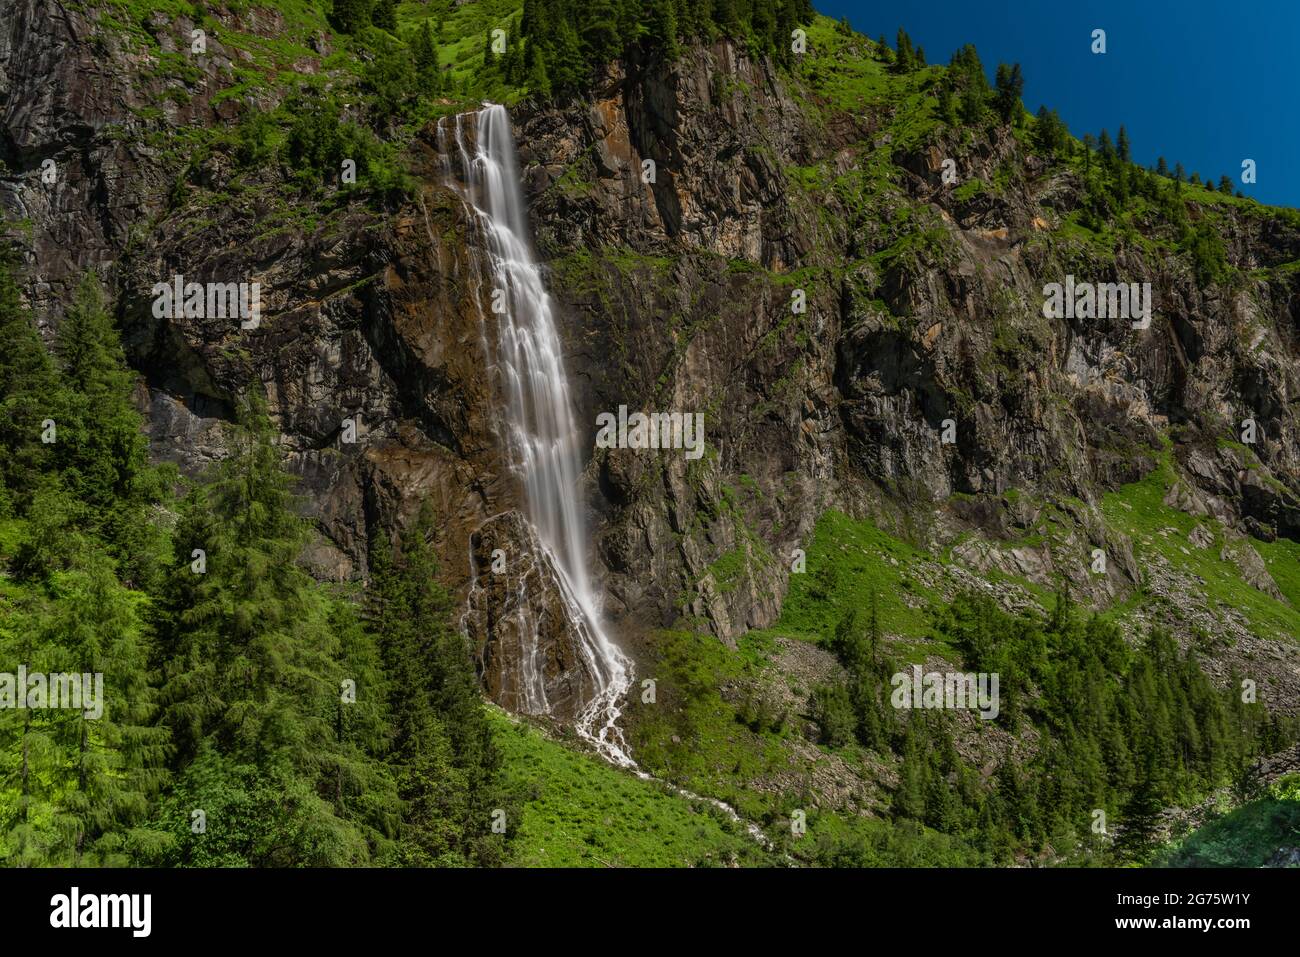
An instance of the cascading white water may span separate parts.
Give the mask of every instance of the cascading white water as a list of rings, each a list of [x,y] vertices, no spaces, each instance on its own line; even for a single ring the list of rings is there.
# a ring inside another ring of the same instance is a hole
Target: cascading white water
[[[493,301],[479,311],[485,318],[494,313],[497,322],[495,355],[488,358],[499,369],[505,401],[503,420],[510,463],[524,484],[527,517],[553,566],[595,691],[576,721],[576,731],[612,763],[635,768],[618,724],[622,703],[632,679],[632,663],[607,635],[587,565],[585,521],[579,487],[583,435],[575,423],[553,305],[532,252],[510,121],[504,106],[489,104],[474,115],[472,146],[467,146],[463,114],[455,117],[452,132],[446,119],[438,124],[439,145],[450,185],[460,188],[453,178],[452,136],[464,183],[463,196],[481,230],[487,269],[475,261],[475,290],[490,280]],[[519,657],[522,673],[518,678],[528,708],[538,714],[548,712],[534,633],[534,648]]]

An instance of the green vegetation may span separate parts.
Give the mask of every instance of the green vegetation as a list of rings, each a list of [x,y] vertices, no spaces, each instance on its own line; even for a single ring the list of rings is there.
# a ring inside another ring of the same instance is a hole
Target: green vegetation
[[[1169,805],[1191,803],[1225,786],[1241,787],[1257,754],[1276,752],[1297,736],[1294,723],[1242,702],[1234,678],[1216,691],[1201,670],[1196,651],[1180,652],[1166,633],[1154,630],[1135,647],[1124,640],[1113,616],[1082,616],[1060,595],[1050,610],[1010,616],[984,596],[960,594],[950,604],[940,597],[941,562],[872,526],[832,511],[822,516],[807,547],[807,573],[793,576],[781,618],[772,628],[744,636],[739,652],[729,652],[707,637],[673,633],[660,636],[663,657],[655,669],[662,706],[635,709],[636,749],[661,776],[729,801],[783,842],[785,815],[809,802],[796,783],[774,796],[759,784],[795,760],[798,716],[762,690],[771,679],[775,635],[796,636],[822,644],[840,660],[843,677],[803,691],[826,753],[839,755],[869,789],[882,787],[871,766],[896,767],[899,781],[888,788],[894,841],[911,825],[916,839],[945,861],[1004,863],[1045,853],[1076,863],[1146,860],[1153,850],[1158,812]],[[959,755],[956,741],[965,733],[945,712],[915,712],[905,719],[888,701],[891,674],[936,652],[968,671],[1001,675],[1001,712],[995,724],[1035,743],[1027,753],[1004,757],[982,776]],[[882,835],[881,822],[821,810],[813,841],[790,843],[795,858],[825,863],[855,859],[895,863],[917,848],[877,847],[861,831]],[[1155,496],[1134,510],[1159,525],[1170,517],[1158,476],[1125,489],[1102,509],[1130,514],[1120,501]],[[1224,562],[1224,586],[1249,592],[1276,611],[1294,612],[1247,586],[1234,564]],[[1100,807],[1124,837],[1117,843],[1091,833],[1092,812]],[[1265,561],[1288,562],[1293,542],[1260,549]],[[1043,602],[1043,589],[1008,581]],[[739,697],[717,689],[747,687]]]
[[[811,20],[814,14],[809,0],[721,0],[709,5],[688,0],[525,0],[519,30],[524,43],[494,53],[488,36],[485,42],[485,65],[495,68],[509,81],[526,83],[531,90],[544,94],[576,92],[603,66],[634,45],[641,45],[675,58],[683,41],[724,35],[741,39],[785,65],[793,61],[792,34],[797,25]]]
[[[734,863],[755,864],[766,859],[761,847],[721,811],[706,801],[691,802],[654,782],[641,780],[550,739],[492,707],[488,713],[502,755],[505,781],[520,805],[520,819],[514,826],[509,863],[515,866],[563,867],[572,866],[720,866]]]
[[[1247,796],[1252,759],[1296,739],[1295,724],[1210,683],[1198,658],[1223,638],[1206,635],[1184,651],[1159,627],[1126,641],[1124,615],[1170,599],[1145,591],[1104,615],[1086,615],[1034,584],[987,572],[1032,601],[1013,615],[983,595],[953,592],[940,556],[833,510],[820,517],[777,624],[728,646],[681,629],[656,635],[645,667],[658,684],[657,703],[628,702],[628,729],[638,759],[652,774],[729,803],[775,842],[768,853],[715,806],[617,770],[485,705],[429,545],[437,518],[427,505],[396,541],[372,541],[373,577],[360,596],[321,586],[297,564],[308,538],[259,391],[243,396],[231,456],[197,485],[150,464],[120,343],[98,282],[86,277],[47,355],[4,263],[0,282],[0,653],[34,671],[104,672],[110,707],[101,721],[75,712],[0,711],[0,861],[26,865],[702,866],[785,862],[846,866],[1149,861],[1161,809],[1229,789]],[[578,97],[608,62],[624,54],[672,58],[690,41],[728,35],[773,58],[812,124],[871,113],[873,135],[850,156],[784,171],[821,218],[823,196],[843,206],[856,247],[846,288],[884,322],[901,323],[881,297],[881,277],[941,266],[952,252],[948,225],[904,193],[898,157],[941,142],[968,149],[980,132],[1008,136],[1079,179],[1084,203],[1045,242],[1108,262],[1122,243],[1181,256],[1203,285],[1232,279],[1219,226],[1249,204],[1182,171],[1133,165],[1126,130],[1075,140],[1054,110],[1025,115],[1020,65],[999,64],[992,85],[972,45],[936,67],[901,29],[892,48],[814,13],[807,0],[548,0],[267,2],[284,20],[274,38],[242,32],[244,1],[218,21],[200,2],[111,0],[96,22],[143,52],[153,100],[135,112],[177,169],[170,206],[193,208],[197,230],[212,207],[242,195],[260,204],[262,227],[309,226],[359,199],[392,210],[414,190],[404,152],[430,121],[481,102]],[[1136,560],[1194,578],[1212,613],[1238,612],[1258,635],[1300,635],[1300,544],[1243,540],[1163,504],[1175,477],[1167,456],[1146,479],[1106,496],[1100,508],[1108,530],[1132,539]],[[946,712],[902,712],[888,701],[892,673],[932,655],[1001,678],[1001,752],[979,767],[967,756],[971,727]],[[1300,792],[1293,777],[1154,858],[1178,866],[1257,865],[1300,832]],[[185,19],[249,58],[227,69],[211,105],[238,104],[238,122],[226,130],[168,125],[168,109],[189,105],[207,81],[189,56],[162,49]],[[562,282],[613,315],[626,273],[667,281],[675,260],[626,250],[581,250],[552,263]],[[727,517],[738,538],[702,574],[722,596],[775,559],[745,524],[738,498],[761,493],[742,477],[742,491],[725,486],[696,523]],[[835,659],[834,676],[805,688],[774,667],[785,638],[814,643]],[[952,190],[959,203],[1005,196],[1026,174],[1011,160]],[[721,282],[789,284],[793,279],[739,258],[715,263]],[[1255,549],[1287,601],[1250,585],[1234,550]],[[857,792],[845,811],[818,809],[821,771]],[[552,187],[572,202],[592,193],[581,156]],[[994,336],[1003,358],[1022,354],[1025,333],[999,312]],[[1025,541],[1055,540],[1072,519],[1050,507]],[[682,354],[706,318],[667,317]],[[1096,808],[1121,829],[1116,844],[1090,833]],[[747,97],[749,85],[718,79],[718,96]],[[714,464],[707,458],[689,473],[698,491]],[[806,809],[808,833],[796,839],[788,822]],[[797,25],[807,28],[807,53],[790,46]],[[214,167],[233,178],[212,189]],[[1209,545],[1187,544],[1199,525]]]
[[[510,807],[499,791],[499,765],[466,646],[449,622],[450,600],[438,586],[426,536],[433,518],[426,509],[388,562],[384,542],[376,543],[377,568],[364,611],[311,578],[296,562],[309,533],[291,493],[259,392],[244,397],[228,456],[207,480],[177,497],[175,470],[151,467],[120,343],[96,279],[87,276],[59,327],[54,360],[46,354],[6,264],[0,271],[0,331],[11,346],[0,359],[6,428],[0,435],[3,542],[0,571],[0,655],[9,671],[103,674],[102,715],[76,708],[0,709],[0,861],[26,865],[304,866],[492,863],[502,859],[508,835],[492,832],[491,810]]]
[[[1280,778],[1269,787],[1265,795],[1228,812],[1158,854],[1153,861],[1153,866],[1174,867],[1258,867],[1269,864],[1279,849],[1300,847],[1300,775],[1290,774]]]
[[[747,636],[737,654],[711,637],[678,631],[658,633],[646,672],[657,680],[657,701],[651,705],[629,701],[628,716],[638,760],[647,771],[700,793],[725,800],[747,819],[768,822],[780,814],[771,796],[751,787],[754,780],[785,765],[786,755],[780,741],[790,733],[789,716],[764,698],[750,699],[747,712],[722,697],[721,687],[756,678],[762,672],[770,647],[761,636]]]
[[[1174,569],[1195,585],[1196,595],[1179,600],[1203,600],[1209,610],[1217,615],[1229,612],[1244,617],[1250,629],[1258,634],[1293,642],[1300,633],[1300,604],[1294,597],[1299,586],[1296,559],[1300,546],[1283,538],[1272,544],[1240,537],[1230,539],[1222,524],[1209,517],[1198,519],[1164,504],[1164,499],[1176,479],[1166,453],[1159,466],[1143,479],[1106,496],[1100,506],[1108,526],[1128,536],[1134,542],[1134,555],[1141,568],[1159,563]],[[1281,602],[1245,581],[1241,565],[1233,559],[1233,551],[1253,549],[1259,554],[1288,602]],[[1207,537],[1205,547],[1195,546],[1189,538],[1198,526]]]
[[[939,594],[918,576],[929,556],[867,522],[859,522],[831,509],[822,515],[807,546],[807,573],[792,576],[780,619],[768,631],[829,643],[846,612],[877,615],[882,630],[911,639],[924,639],[930,630],[927,608]]]
[[[1189,802],[1222,786],[1244,780],[1256,755],[1275,751],[1297,736],[1295,724],[1243,703],[1232,681],[1224,691],[1215,690],[1191,654],[1180,654],[1170,636],[1155,630],[1137,649],[1128,645],[1115,625],[1098,616],[1080,618],[1062,596],[1048,618],[1006,615],[986,596],[962,595],[936,619],[936,631],[961,652],[963,672],[1000,675],[1000,710],[995,721],[1017,736],[1032,726],[1035,745],[1029,754],[1002,756],[990,779],[958,754],[953,716],[943,711],[913,711],[905,721],[887,703],[889,676],[899,668],[887,658],[874,616],[865,628],[852,610],[845,616],[831,645],[846,670],[847,683],[821,686],[814,692],[814,716],[827,746],[843,747],[851,734],[864,749],[898,760],[899,779],[891,800],[894,818],[913,820],[979,849],[989,861],[1003,863],[1048,849],[1059,857],[1080,862],[1144,859],[1151,851],[1160,810],[1170,805]],[[1123,827],[1115,845],[1100,842],[1090,829],[1096,808]]]
[[[951,151],[953,137],[968,145],[981,129],[991,133],[999,124],[1055,166],[1072,169],[1083,179],[1084,199],[1080,212],[1063,226],[1062,238],[1082,240],[1111,260],[1117,240],[1183,255],[1202,284],[1223,282],[1233,277],[1220,236],[1224,204],[1259,208],[1233,194],[1231,179],[1222,176],[1216,189],[1188,181],[1181,169],[1145,170],[1132,163],[1124,127],[1113,141],[1108,131],[1074,140],[1057,112],[1042,107],[1035,119],[1026,114],[1020,101],[1024,80],[1019,64],[999,64],[992,86],[973,45],[957,50],[947,67],[929,67],[904,30],[900,29],[895,52],[881,39],[874,43],[823,16],[808,25],[809,52],[789,68],[812,97],[804,99],[797,85],[793,91],[806,115],[825,124],[828,110],[853,116],[869,111],[883,122],[873,147],[860,146],[858,168],[847,176],[862,183],[849,192],[836,189],[850,210],[873,204],[898,173],[894,156],[941,142]],[[838,178],[819,166],[789,171],[790,178],[803,189],[820,190]],[[1007,182],[999,180],[990,185],[965,182],[955,191],[957,200],[965,202],[984,189],[1005,190]],[[1014,175],[1005,167],[997,171],[1002,178]]]

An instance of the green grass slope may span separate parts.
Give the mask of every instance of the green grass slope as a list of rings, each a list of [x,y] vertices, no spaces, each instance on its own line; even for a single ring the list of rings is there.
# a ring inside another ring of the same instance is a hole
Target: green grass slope
[[[497,708],[489,709],[509,788],[518,799],[520,819],[512,824],[512,865],[530,867],[674,867],[764,863],[764,851],[721,812],[706,802],[692,802],[657,783],[614,768],[593,755],[578,752],[509,717]]]

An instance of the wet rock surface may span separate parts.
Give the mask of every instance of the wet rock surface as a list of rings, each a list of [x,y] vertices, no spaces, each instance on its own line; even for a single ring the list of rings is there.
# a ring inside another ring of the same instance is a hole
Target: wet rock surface
[[[470,538],[470,551],[473,579],[462,624],[474,650],[484,688],[494,701],[511,711],[524,714],[550,714],[573,717],[590,698],[595,680],[581,653],[581,640],[576,631],[582,620],[572,614],[553,561],[520,511],[511,510],[486,520]],[[534,642],[534,635],[548,636],[546,641]]]

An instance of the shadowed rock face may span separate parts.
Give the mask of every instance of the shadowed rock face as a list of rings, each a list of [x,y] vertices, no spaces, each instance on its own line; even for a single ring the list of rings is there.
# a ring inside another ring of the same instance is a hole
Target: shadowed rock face
[[[580,103],[514,114],[531,222],[559,309],[579,421],[592,424],[583,479],[607,610],[622,634],[684,621],[727,641],[778,616],[792,557],[822,510],[833,505],[941,545],[974,528],[993,538],[1032,521],[996,497],[1009,490],[1069,499],[1080,548],[1104,546],[1113,559],[1102,577],[1042,553],[965,549],[972,565],[1011,568],[1049,584],[1062,574],[1094,600],[1124,594],[1140,576],[1129,542],[1108,540],[1094,508],[1099,492],[1147,475],[1172,427],[1180,508],[1221,518],[1246,533],[1300,537],[1300,272],[1203,289],[1183,259],[1123,244],[1113,260],[1053,241],[1052,231],[1082,200],[1077,176],[1039,163],[1005,129],[969,144],[944,131],[926,146],[890,148],[883,108],[811,120],[769,65],[725,43],[690,48],[676,65],[634,61],[611,70]],[[288,459],[321,535],[307,557],[321,577],[364,578],[370,531],[400,524],[428,497],[443,518],[435,540],[447,582],[462,598],[489,692],[506,703],[524,694],[509,682],[521,628],[544,627],[540,671],[549,701],[578,702],[585,681],[545,565],[519,521],[520,492],[503,461],[491,323],[483,324],[469,267],[469,227],[458,198],[444,187],[432,130],[412,150],[419,195],[386,211],[359,204],[269,228],[273,210],[257,189],[236,190],[214,206],[189,189],[172,196],[177,161],[144,144],[157,129],[229,122],[242,109],[235,98],[211,103],[224,84],[220,40],[197,65],[205,80],[183,106],[168,100],[161,121],[140,118],[164,88],[115,41],[98,39],[85,15],[47,0],[0,0],[0,205],[8,218],[29,220],[27,294],[47,324],[56,321],[81,269],[96,268],[114,289],[130,357],[142,374],[153,452],[195,473],[224,453],[222,424],[248,381],[265,386]],[[1156,317],[1144,332],[1122,322],[1043,319],[1042,286],[1066,275],[1152,282]],[[260,281],[264,319],[256,331],[222,320],[153,318],[148,290],[177,273],[194,280]],[[707,453],[693,464],[680,451],[594,450],[596,415],[619,408],[704,413]],[[1225,239],[1229,261],[1245,271],[1300,259],[1300,230],[1244,209],[1231,211]],[[891,151],[892,185],[865,204],[798,188],[788,171],[820,163],[851,174],[865,142]],[[1014,159],[1006,188],[959,200],[936,173],[948,154],[960,156],[964,176],[989,182]],[[235,179],[225,156],[201,160],[191,180],[220,193]],[[886,257],[904,212],[932,238],[925,248]],[[1259,424],[1258,464],[1225,442],[1248,414]],[[483,576],[492,548],[512,545],[526,557],[502,579]],[[250,12],[240,29],[273,37],[275,18]],[[56,159],[61,178],[52,190],[38,181],[42,159]],[[342,419],[360,417],[359,442],[340,442]],[[806,291],[806,312],[791,311],[793,290]],[[941,441],[944,420],[956,423],[957,442]],[[1266,591],[1268,573],[1241,557]]]
[[[576,631],[581,620],[571,613],[553,562],[520,512],[513,510],[486,520],[470,538],[470,558],[474,579],[468,593],[463,626],[474,650],[484,688],[493,700],[516,713],[550,714],[572,719],[591,698],[596,680],[579,652],[581,640]],[[534,635],[544,636],[544,641],[534,642]]]

